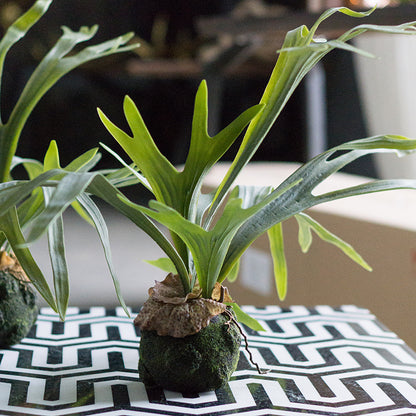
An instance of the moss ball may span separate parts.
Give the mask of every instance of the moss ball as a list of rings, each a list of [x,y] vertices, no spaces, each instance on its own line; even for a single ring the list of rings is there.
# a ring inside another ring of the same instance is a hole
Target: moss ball
[[[26,336],[33,325],[38,315],[38,308],[36,304],[36,295],[28,283],[23,282],[17,279],[10,273],[6,271],[0,271],[0,347],[7,347],[18,343]]]
[[[176,338],[169,336],[160,336],[154,331],[141,331],[139,374],[146,387],[154,387],[158,386],[170,390],[185,393],[197,393],[216,389],[227,383],[237,366],[239,358],[239,349],[241,341],[241,336],[238,329],[234,323],[227,324],[230,320],[229,315],[224,314],[213,317],[209,325],[196,334],[180,338]]]

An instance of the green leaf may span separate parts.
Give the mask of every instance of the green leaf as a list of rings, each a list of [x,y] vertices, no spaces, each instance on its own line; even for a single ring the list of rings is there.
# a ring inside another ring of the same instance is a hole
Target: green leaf
[[[78,201],[74,201],[70,204],[73,209],[79,216],[81,218],[90,225],[90,226],[95,227],[95,225],[91,218],[86,212],[82,206]]]
[[[111,122],[100,109],[98,109],[99,115],[101,120],[107,129],[122,147],[143,174],[150,185],[152,191],[157,199],[166,203],[172,206],[171,196],[169,189],[175,188],[175,179],[179,173],[165,157],[161,154],[150,135],[138,109],[130,98],[126,97],[124,101],[124,109],[125,115],[134,137],[131,137]]]
[[[352,246],[341,239],[329,231],[305,213],[299,213],[295,217],[299,224],[303,227],[307,227],[312,230],[324,241],[334,245],[342,251],[349,257],[358,264],[368,271],[372,271],[372,268],[368,264],[355,250]]]
[[[245,221],[241,222],[242,227],[252,217],[258,215],[255,215],[275,199],[277,198],[277,195],[281,195],[288,191],[302,181],[302,178],[298,178],[292,182],[288,182],[277,190],[273,191],[273,187],[243,186],[237,186],[230,194],[242,199],[242,207],[246,209],[248,214]],[[232,260],[232,262],[227,262],[223,264],[219,279],[220,282],[229,274],[231,273],[236,263],[245,250],[246,249],[240,251],[239,256],[235,256]],[[236,233],[239,233],[240,226]],[[227,258],[229,255],[227,252]],[[250,245],[248,244],[246,248]]]
[[[262,106],[256,106],[247,110],[215,136],[211,138],[207,132],[207,94],[206,83],[202,82],[196,95],[190,147],[183,171],[179,172],[161,153],[154,142],[136,106],[130,98],[126,97],[124,101],[124,112],[133,136],[130,136],[114,124],[99,110],[99,115],[104,125],[123,148],[146,179],[156,199],[179,212],[183,216],[193,221],[198,214],[196,207],[196,202],[199,196],[203,178],[212,166],[228,149],[247,125],[261,110]],[[176,248],[184,262],[188,264],[188,251],[184,243],[175,233],[171,233]],[[195,208],[190,210],[190,206]]]
[[[64,241],[64,229],[62,216],[59,216],[50,226],[47,232],[49,253],[53,274],[56,302],[58,313],[62,321],[65,320],[66,311],[68,306],[69,298],[69,282],[68,271],[65,252]],[[44,189],[45,201],[47,202],[52,191],[51,189]]]
[[[5,235],[0,229],[0,247],[2,247],[3,248],[6,243],[7,240]]]
[[[0,216],[5,214],[10,208],[15,207],[27,197],[35,190],[41,186],[47,185],[50,179],[60,174],[61,170],[50,170],[40,175],[29,181],[17,181],[0,184]]]
[[[195,216],[196,212],[188,213],[192,198],[199,198],[199,191],[203,178],[209,169],[229,148],[249,122],[261,111],[262,105],[255,106],[247,110],[215,136],[211,138],[207,132],[207,122],[208,116],[206,84],[203,80],[196,94],[190,147],[183,171],[179,173],[172,164],[159,151],[144,122],[138,109],[130,98],[126,97],[124,103],[124,112],[133,136],[130,136],[111,122],[102,111],[98,110],[100,118],[107,129],[123,148],[147,180],[157,200],[175,209],[185,217],[190,219]]]
[[[27,238],[27,243],[31,244],[42,236],[52,222],[56,220],[77,197],[84,192],[93,179],[95,174],[87,173],[70,173],[72,174],[67,174],[61,179],[51,195],[48,205],[46,207],[38,217],[34,219],[31,229]]]
[[[25,239],[21,230],[15,208],[12,208],[0,217],[1,230],[5,235],[15,255],[31,281],[43,298],[54,311],[58,312],[56,302],[47,282],[32,256],[30,251],[27,247],[23,247],[25,243]]]
[[[78,157],[65,167],[66,171],[74,172],[78,172],[88,171],[89,168],[94,166],[97,161],[98,161],[96,157],[98,148],[96,148],[88,151]],[[46,171],[50,169],[58,168],[61,169],[60,162],[59,154],[57,145],[55,141],[51,141],[49,148],[45,156],[44,163],[44,170]],[[94,226],[93,222],[90,215],[88,215],[78,201],[74,200],[72,201],[71,206],[78,215],[85,221],[90,225]]]
[[[212,192],[205,194],[206,193],[201,193],[197,199],[196,202],[196,213],[194,221],[197,224],[202,225],[204,221],[203,220],[206,213],[213,200],[215,193],[216,192]]]
[[[231,270],[227,276],[225,276],[225,279],[227,279],[227,281],[231,283],[237,280],[239,272],[240,265],[240,261],[237,261],[234,265]],[[222,281],[220,280],[219,282],[221,283]]]
[[[60,162],[59,153],[56,141],[52,140],[50,143],[44,158],[44,171],[55,169],[61,169]]]
[[[140,183],[134,174],[132,176],[130,169],[124,168],[120,168],[122,169],[118,169],[102,170],[100,171],[106,178],[111,184],[118,188],[135,185]],[[133,164],[130,168],[136,168]]]
[[[80,171],[88,171],[94,167],[99,160],[101,156],[97,153],[99,148],[93,148],[79,156],[67,165],[64,170],[73,172]]]
[[[328,9],[319,17],[310,31],[306,26],[301,26],[287,33],[275,66],[260,102],[265,106],[263,111],[250,123],[238,152],[231,165],[225,177],[218,188],[217,193],[208,215],[208,219],[212,218],[229,190],[236,177],[250,160],[264,139],[284,107],[293,92],[308,72],[329,52],[336,48],[342,48],[353,52],[364,53],[345,42],[369,30],[382,32],[416,34],[414,22],[408,24],[390,27],[388,26],[362,25],[352,29],[337,39],[326,42],[315,42],[313,38],[320,24],[334,14],[339,12],[354,17],[364,17],[369,15],[374,9],[367,12],[357,12],[344,7]]]
[[[164,225],[177,234],[185,243],[191,253],[199,283],[202,290],[203,297],[210,298],[214,286],[217,281],[221,281],[220,272],[222,264],[232,238],[242,224],[250,217],[257,207],[253,207],[245,209],[241,208],[241,199],[235,198],[232,194],[225,207],[222,215],[211,230],[206,230],[186,219],[179,213],[175,210],[157,201],[150,201],[149,205],[151,209],[139,207],[140,211]]]
[[[23,158],[15,156],[14,156],[12,160],[11,169],[12,171],[16,166],[21,165],[23,165],[28,174],[29,178],[29,179],[33,179],[35,177],[39,175],[43,172],[43,167],[42,163],[34,159],[28,158]]]
[[[392,34],[412,35],[416,35],[416,21],[412,21],[410,22],[393,26],[379,25],[365,24],[359,25],[353,28],[346,32],[337,39],[342,42],[346,42],[366,32],[375,32]]]
[[[298,223],[299,230],[298,235],[298,240],[300,248],[303,253],[307,253],[312,243],[312,234],[310,225],[305,221],[300,218],[298,214],[296,214],[295,217]]]
[[[186,292],[190,291],[188,272],[181,258],[171,243],[161,231],[139,210],[140,206],[130,201],[103,176],[97,174],[88,187],[87,191],[97,196],[112,206],[128,218],[151,237],[154,241],[174,263]]]
[[[358,11],[352,10],[346,7],[336,7],[326,10],[321,14],[312,27],[309,34],[309,41],[312,41],[315,34],[321,23],[329,18],[333,15],[340,12],[349,16],[357,18],[362,18],[367,17],[373,13],[377,6],[375,6],[367,11]]]
[[[222,130],[214,136],[210,137],[207,130],[208,124],[208,94],[206,82],[202,81],[199,87],[195,99],[194,113],[192,125],[192,132],[190,146],[184,168],[180,175],[182,182],[182,189],[185,191],[189,189],[193,191],[188,196],[182,203],[185,209],[179,210],[183,216],[191,220],[195,218],[196,212],[188,212],[188,206],[192,208],[196,205],[192,203],[192,198],[198,198],[202,180],[211,167],[222,157],[240,135],[243,130],[263,109],[262,103],[252,107],[245,111]]]
[[[65,175],[51,194],[49,202],[40,215],[33,219],[27,240],[20,243],[26,246],[41,236],[56,219],[60,217],[67,207],[77,199],[82,203],[83,209],[88,208],[87,213],[93,220],[103,245],[110,271],[112,275],[118,296],[121,297],[116,278],[113,269],[105,224],[100,215],[91,205],[91,200],[87,205],[85,198],[88,192],[96,195],[114,207],[131,220],[150,236],[165,252],[172,260],[183,279],[188,282],[187,290],[189,291],[189,280],[188,273],[182,261],[169,241],[146,216],[136,209],[130,200],[127,204],[122,194],[100,173],[57,171]],[[45,172],[51,175],[56,174],[57,170]],[[19,188],[29,185],[25,183]],[[39,176],[35,180],[39,181]],[[0,192],[0,196],[5,194]]]
[[[151,186],[146,178],[136,170],[125,162],[119,155],[103,143],[99,143],[103,148],[120,162],[125,168],[131,172],[131,174],[135,176],[139,182],[140,183],[146,187],[149,191],[153,193]]]
[[[399,136],[390,136],[379,136],[348,142],[327,151],[317,156],[307,163],[303,165],[268,196],[267,204],[252,216],[239,228],[230,245],[221,274],[228,273],[236,261],[254,240],[267,231],[270,227],[312,207],[321,203],[352,196],[395,189],[416,189],[416,180],[378,180],[368,183],[319,195],[313,193],[316,187],[329,176],[360,157],[373,153],[391,151],[407,151],[416,149],[416,140],[405,139]],[[286,187],[287,191],[282,191],[282,187]]]
[[[77,32],[72,31],[64,26],[63,34],[54,46],[42,60],[32,74],[25,86],[6,124],[0,126],[0,182],[7,180],[12,158],[15,153],[21,132],[29,116],[36,105],[45,93],[63,76],[75,68],[87,62],[115,53],[129,51],[138,45],[123,46],[134,36],[130,33],[100,44],[87,47],[74,54],[70,54],[77,44],[90,40],[95,34],[98,26],[90,28],[83,27]]]
[[[29,224],[31,220],[37,216],[42,210],[44,207],[44,198],[43,193],[41,189],[36,189],[23,203],[19,204],[18,209],[17,207],[19,221],[22,228],[23,229]]]
[[[253,330],[258,332],[262,331],[266,331],[265,330],[262,326],[257,320],[246,313],[235,303],[231,302],[230,303],[226,303],[227,305],[232,306],[234,312],[237,318],[237,321],[247,326]]]
[[[112,277],[117,297],[120,304],[123,308],[128,317],[130,315],[128,309],[122,296],[119,281],[116,274],[113,264],[111,250],[110,246],[108,229],[104,219],[100,211],[96,205],[90,197],[85,194],[81,194],[78,198],[78,200],[82,206],[91,218],[94,224],[100,239],[104,252],[108,268]]]
[[[4,66],[5,57],[12,46],[25,36],[32,26],[45,14],[52,2],[52,0],[37,0],[28,10],[11,25],[9,27],[0,41],[0,91],[1,89],[1,83]],[[0,125],[1,123],[1,116],[0,118]]]
[[[284,300],[286,296],[287,290],[287,266],[285,254],[284,249],[284,245],[282,223],[278,223],[267,230],[270,246],[270,250],[272,257],[273,261],[275,281],[278,294],[280,300]]]
[[[155,260],[145,260],[145,262],[158,268],[166,272],[176,274],[177,272],[176,268],[174,264],[170,258],[163,257]]]

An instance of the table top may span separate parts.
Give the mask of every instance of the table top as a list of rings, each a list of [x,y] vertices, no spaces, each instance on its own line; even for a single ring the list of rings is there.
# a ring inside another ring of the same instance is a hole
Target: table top
[[[0,350],[0,415],[106,415],[110,416],[147,415],[226,415],[236,414],[250,416],[307,414],[312,415],[416,415],[416,354],[400,339],[386,328],[367,310],[353,306],[308,308],[301,306],[282,309],[276,306],[257,308],[247,306],[243,309],[261,321],[266,331],[259,333],[246,329],[250,347],[255,361],[271,372],[260,375],[250,363],[246,351],[242,345],[239,365],[228,385],[216,391],[190,396],[163,390],[146,391],[137,374],[139,333],[121,309],[109,310],[98,307],[82,310],[70,307],[65,323],[60,322],[58,317],[50,309],[44,308],[30,334],[18,345],[6,350]]]

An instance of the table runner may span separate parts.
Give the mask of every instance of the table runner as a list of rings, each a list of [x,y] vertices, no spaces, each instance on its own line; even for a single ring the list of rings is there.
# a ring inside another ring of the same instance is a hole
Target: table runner
[[[259,308],[248,306],[242,308],[261,322],[266,331],[259,333],[245,328],[253,358],[262,368],[271,370],[266,374],[260,375],[249,361],[247,352],[242,344],[239,366],[228,385],[216,391],[189,396],[160,389],[146,390],[137,374],[139,332],[121,309],[109,310],[99,307],[82,310],[70,307],[64,324],[49,308],[43,308],[29,335],[21,343],[7,350],[0,350],[0,415],[106,415],[110,416],[147,415],[227,415],[236,414],[249,416],[310,414],[308,415],[416,415],[416,354],[399,338],[385,327],[367,310],[350,305],[336,308],[323,305],[312,308],[297,306],[285,309],[274,306]]]

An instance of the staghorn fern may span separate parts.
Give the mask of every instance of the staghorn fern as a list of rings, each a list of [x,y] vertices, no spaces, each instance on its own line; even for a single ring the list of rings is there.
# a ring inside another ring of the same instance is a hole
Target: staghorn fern
[[[331,200],[380,191],[405,188],[416,189],[416,180],[378,180],[362,185],[319,195],[312,194],[316,186],[328,177],[359,157],[378,152],[409,152],[416,149],[416,141],[399,136],[378,136],[349,142],[322,153],[301,167],[275,189],[250,187],[232,187],[234,180],[254,154],[295,89],[307,73],[331,50],[339,48],[358,53],[364,53],[346,42],[366,31],[380,31],[395,34],[415,34],[415,23],[395,26],[360,25],[350,30],[335,40],[315,43],[314,36],[320,22],[339,12],[357,18],[368,16],[371,12],[355,12],[343,7],[326,11],[311,29],[302,26],[288,33],[260,103],[248,109],[223,130],[211,138],[207,131],[208,110],[206,82],[202,82],[196,95],[189,152],[183,170],[176,169],[158,149],[134,103],[127,96],[124,102],[124,111],[131,133],[124,132],[99,110],[100,117],[105,126],[123,148],[135,165],[130,166],[125,163],[122,172],[130,171],[156,197],[147,207],[136,204],[126,198],[107,175],[100,172],[57,170],[51,174],[46,172],[37,177],[37,182],[19,183],[7,187],[8,197],[22,200],[40,186],[54,188],[49,194],[47,206],[31,221],[26,243],[30,244],[42,235],[62,214],[66,207],[76,200],[95,225],[104,245],[108,265],[112,268],[105,223],[90,196],[95,196],[107,202],[145,231],[165,253],[167,257],[154,263],[178,274],[185,293],[191,293],[198,283],[204,298],[209,299],[216,284],[236,277],[240,257],[256,238],[267,232],[271,240],[272,254],[275,264],[277,289],[281,297],[285,295],[287,274],[284,260],[282,222],[293,216],[298,220],[302,237],[300,241],[302,250],[307,250],[310,244],[312,230],[320,237],[336,246],[368,270],[368,264],[347,244],[302,212],[308,208]],[[212,194],[203,194],[201,188],[204,177],[245,129],[245,133],[237,154],[222,182]],[[240,320],[257,329],[259,325],[244,315],[237,305],[232,304]],[[163,235],[153,220],[167,226],[171,233],[172,242]],[[6,201],[0,199],[0,215],[10,210]],[[124,306],[119,287],[113,272],[117,295]]]
[[[69,288],[63,241],[63,227],[61,215],[47,227],[51,262],[54,276],[55,296],[41,271],[34,260],[26,243],[22,228],[27,228],[48,203],[52,188],[52,181],[66,178],[62,173],[84,171],[93,167],[99,159],[96,149],[85,153],[64,169],[60,167],[56,144],[52,142],[43,163],[30,159],[20,159],[15,156],[20,136],[27,120],[37,103],[61,77],[82,64],[112,54],[127,51],[138,46],[126,44],[132,37],[131,33],[106,42],[87,47],[77,52],[73,51],[77,45],[92,39],[98,30],[98,26],[83,27],[77,32],[64,26],[62,35],[53,47],[42,60],[32,74],[25,86],[7,121],[0,119],[0,247],[11,248],[33,284],[49,305],[64,319],[68,302]],[[0,42],[0,88],[6,55],[15,44],[22,39],[34,24],[47,12],[53,0],[37,0],[20,18],[9,27]],[[29,177],[29,181],[13,181],[11,171],[19,164],[24,165]],[[89,217],[75,200],[71,205],[89,222]]]

